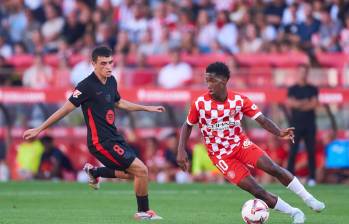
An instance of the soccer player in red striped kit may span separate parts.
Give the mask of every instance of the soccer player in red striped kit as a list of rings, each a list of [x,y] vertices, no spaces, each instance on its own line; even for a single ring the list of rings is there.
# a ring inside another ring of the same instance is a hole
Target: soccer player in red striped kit
[[[277,165],[267,154],[251,141],[248,138],[243,132],[241,126],[241,121],[244,115],[256,121],[265,129],[276,136],[293,141],[294,135],[294,128],[281,129],[273,122],[262,114],[258,107],[247,97],[243,95],[227,89],[227,83],[230,77],[230,72],[227,66],[223,63],[219,62],[211,63],[206,69],[205,80],[208,87],[208,92],[198,97],[191,106],[186,122],[183,124],[180,136],[180,140],[178,148],[177,161],[180,167],[184,170],[188,170],[188,158],[185,148],[194,124],[198,124],[200,130],[208,150],[209,157],[228,181],[264,201],[269,207],[281,212],[285,213],[292,217],[294,224],[301,224],[305,222],[305,214],[299,209],[291,206],[279,197],[267,191],[260,185],[256,181],[249,171],[248,167],[256,167],[264,171],[278,179],[281,183],[300,197],[313,210],[319,212],[325,208],[325,204],[319,201],[305,189],[298,179],[285,169]]]
[[[138,210],[134,217],[139,220],[148,220],[163,219],[153,211],[149,209],[148,194],[148,169],[141,160],[137,158],[135,152],[125,141],[123,137],[118,132],[114,123],[115,119],[115,114],[114,109],[118,108],[130,111],[164,112],[165,108],[161,106],[146,106],[132,103],[121,98],[118,92],[116,79],[112,75],[113,62],[112,51],[107,47],[101,46],[94,49],[92,53],[92,63],[94,67],[94,71],[86,78],[80,82],[67,102],[44,122],[43,124],[36,128],[25,131],[23,135],[24,139],[31,139],[36,137],[39,133],[70,113],[76,108],[81,106],[88,132],[87,137],[88,146],[90,153],[96,157],[105,167],[94,167],[90,164],[85,164],[84,169],[89,178],[89,185],[95,189],[99,189],[99,177],[111,178],[134,179],[134,189],[136,196],[138,206]]]

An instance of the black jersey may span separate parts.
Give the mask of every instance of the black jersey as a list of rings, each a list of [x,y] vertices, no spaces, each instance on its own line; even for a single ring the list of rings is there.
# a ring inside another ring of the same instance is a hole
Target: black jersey
[[[122,136],[118,134],[116,127],[114,123],[115,119],[115,103],[119,101],[121,98],[117,90],[117,84],[116,79],[112,76],[108,77],[106,83],[102,84],[94,72],[79,83],[75,89],[69,100],[72,103],[77,107],[81,106],[88,132],[87,137],[88,147],[95,147],[99,144],[107,140],[123,140]]]
[[[288,97],[292,97],[298,100],[309,99],[313,97],[319,98],[318,97],[318,88],[315,86],[308,84],[304,86],[296,85],[289,87],[288,92]],[[291,110],[292,114],[292,125],[301,126],[310,124],[315,125],[315,110],[303,111],[294,108]]]

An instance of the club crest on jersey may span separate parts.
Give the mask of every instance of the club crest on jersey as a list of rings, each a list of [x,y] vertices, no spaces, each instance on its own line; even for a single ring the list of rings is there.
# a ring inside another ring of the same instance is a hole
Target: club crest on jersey
[[[236,111],[235,110],[231,110],[229,115],[232,117],[236,115]]]
[[[81,95],[82,94],[79,90],[75,89],[77,90],[74,90],[73,95],[72,93],[73,98],[78,98],[80,94]]]
[[[247,140],[244,140],[243,145],[244,148],[248,148],[251,144],[252,146],[252,142],[248,139],[245,139]]]
[[[240,106],[235,106],[235,109],[236,113],[241,111],[242,107]]]

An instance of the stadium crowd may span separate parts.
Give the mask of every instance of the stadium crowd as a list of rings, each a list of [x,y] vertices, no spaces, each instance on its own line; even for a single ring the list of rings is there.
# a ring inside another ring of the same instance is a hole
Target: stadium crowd
[[[137,55],[137,61],[133,66],[144,65],[144,58],[150,55],[165,55],[175,48],[181,53],[192,55],[212,53],[225,54],[247,53],[306,52],[309,56],[319,51],[330,52],[349,52],[349,2],[339,0],[315,1],[299,0],[180,0],[162,1],[158,0],[39,0],[12,0],[3,2],[0,7],[0,47],[1,85],[21,85],[38,88],[52,86],[59,87],[76,84],[81,78],[81,72],[92,70],[85,61],[77,67],[76,62],[81,60],[73,60],[69,57],[76,54],[88,55],[92,47],[102,44],[109,45],[118,57],[115,70],[119,72],[126,67],[132,67],[124,57],[128,55]],[[32,66],[23,72],[13,68],[14,56],[26,54],[36,55]],[[42,62],[42,55],[57,54],[60,64],[53,68]],[[187,72],[191,75],[187,65],[182,65],[178,70]],[[76,74],[77,69],[80,74]]]

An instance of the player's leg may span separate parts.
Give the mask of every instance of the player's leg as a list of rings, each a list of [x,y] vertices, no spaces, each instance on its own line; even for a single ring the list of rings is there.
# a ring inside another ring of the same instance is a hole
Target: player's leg
[[[273,161],[270,157],[265,154],[263,154],[258,158],[256,167],[264,171],[278,179],[281,183],[301,198],[309,207],[315,211],[319,212],[323,210],[325,207],[324,203],[319,201],[311,194],[310,194],[300,182],[297,177],[293,176],[289,171],[281,167]]]
[[[246,191],[252,194],[253,196],[262,200],[267,204],[269,208],[275,209],[277,211],[287,214],[292,217],[293,221],[293,224],[303,224],[305,220],[305,216],[304,214],[300,209],[293,207],[279,197],[267,191],[261,186],[257,183],[255,179],[250,175],[248,175],[244,177],[237,183],[237,186]]]
[[[267,191],[261,186],[256,182],[255,178],[251,176],[250,172],[246,165],[235,157],[245,157],[249,155],[246,151],[252,148],[249,147],[245,148],[242,148],[242,151],[236,153],[234,158],[223,160],[219,160],[213,159],[214,162],[219,169],[227,180],[232,183],[235,184],[242,189],[250,193],[255,197],[260,199],[264,201],[269,207],[289,215],[293,218],[293,223],[298,223],[296,224],[304,223],[305,217],[301,210],[298,209],[291,206],[280,198]],[[258,150],[254,153],[260,153]]]
[[[148,169],[142,161],[137,158],[135,158],[131,165],[126,169],[127,173],[132,174],[134,177],[134,190],[136,195],[138,207],[138,212],[134,215],[135,218],[140,220],[145,219],[150,220],[161,219],[163,219],[159,216],[153,211],[149,209],[148,190]]]

